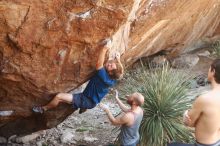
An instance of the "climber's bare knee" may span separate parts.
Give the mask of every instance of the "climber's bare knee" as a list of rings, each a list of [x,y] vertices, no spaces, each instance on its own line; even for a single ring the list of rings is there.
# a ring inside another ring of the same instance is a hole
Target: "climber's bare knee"
[[[72,103],[73,98],[72,94],[66,93],[60,93],[56,95],[55,99],[61,101],[59,102]]]

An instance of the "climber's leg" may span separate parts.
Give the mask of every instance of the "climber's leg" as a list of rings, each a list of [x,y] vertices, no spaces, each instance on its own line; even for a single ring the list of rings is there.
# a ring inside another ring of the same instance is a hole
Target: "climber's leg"
[[[66,93],[60,93],[56,95],[47,105],[40,107],[38,106],[33,108],[33,111],[37,113],[43,113],[43,112],[56,107],[56,105],[57,107],[59,103],[62,102],[66,103],[71,104],[73,100],[73,98],[72,94]]]

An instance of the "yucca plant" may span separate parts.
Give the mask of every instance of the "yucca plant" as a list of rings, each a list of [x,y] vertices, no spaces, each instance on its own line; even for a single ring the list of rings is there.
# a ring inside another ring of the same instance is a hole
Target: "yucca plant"
[[[216,41],[212,44],[212,47],[214,51],[213,51],[215,56],[218,57],[220,57],[220,40]]]
[[[145,102],[143,106],[144,112],[144,117],[140,128],[141,142],[142,146],[165,146],[169,142],[173,141],[180,142],[193,142],[193,137],[190,131],[184,126],[182,122],[182,118],[183,112],[191,106],[191,102],[186,94],[188,91],[191,77],[186,73],[175,70],[169,67],[167,63],[160,68],[150,69],[150,71],[143,67],[143,70],[138,74],[132,76],[127,79],[124,85],[121,90],[121,93],[125,95],[136,91],[142,93],[145,98]]]

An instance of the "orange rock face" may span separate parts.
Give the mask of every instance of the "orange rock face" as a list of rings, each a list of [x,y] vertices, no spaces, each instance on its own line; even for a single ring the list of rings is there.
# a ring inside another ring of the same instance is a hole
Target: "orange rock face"
[[[122,59],[125,66],[129,65],[141,57],[148,56],[163,50],[180,53],[203,39],[218,36],[220,32],[220,2],[215,0],[112,0],[23,0],[4,0],[0,2],[0,136],[9,136],[13,134],[20,134],[32,132],[42,129],[53,127],[64,119],[72,112],[71,106],[64,104],[55,109],[48,112],[42,116],[32,114],[31,109],[34,105],[39,105],[46,104],[56,92],[67,92],[75,88],[87,80],[93,73],[99,50],[98,44],[101,40],[109,37],[113,37],[113,45],[110,51],[110,58],[114,51],[118,51],[123,54]]]

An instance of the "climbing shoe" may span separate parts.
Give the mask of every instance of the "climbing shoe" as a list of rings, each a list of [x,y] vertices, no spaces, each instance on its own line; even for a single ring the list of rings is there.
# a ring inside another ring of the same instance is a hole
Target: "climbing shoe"
[[[87,109],[80,108],[79,113],[80,114],[84,113],[84,111],[85,113]]]
[[[32,108],[33,112],[36,113],[43,114],[44,113],[44,109],[43,108],[39,106],[36,106]]]

